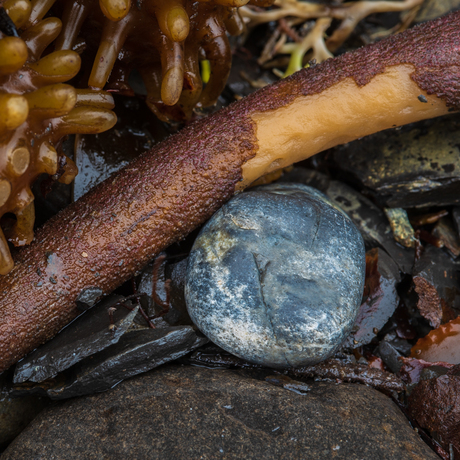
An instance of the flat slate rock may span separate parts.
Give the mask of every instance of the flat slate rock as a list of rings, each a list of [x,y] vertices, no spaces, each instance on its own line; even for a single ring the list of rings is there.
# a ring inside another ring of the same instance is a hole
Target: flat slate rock
[[[336,164],[360,183],[374,192],[376,200],[388,207],[399,208],[458,205],[460,200],[460,118],[457,114],[450,117],[445,117],[409,125],[397,130],[388,130],[366,137],[361,140],[338,147],[334,152],[333,157]]]
[[[117,305],[118,301],[123,301],[123,296],[116,296],[109,296],[92,309],[72,322],[55,337],[31,353],[16,366],[14,378],[14,383],[21,383],[27,381],[40,382],[53,377],[81,360],[117,343],[131,325],[139,308],[134,306],[132,311],[122,307],[115,308],[112,318],[113,330],[109,328],[110,324],[109,308]]]
[[[43,411],[9,447],[2,456],[2,460],[21,459],[178,459],[182,458],[205,459],[354,459],[439,459],[436,455],[420,440],[396,405],[386,396],[366,386],[317,382],[310,385],[310,391],[303,395],[226,370],[218,370],[170,365],[123,382],[108,393],[66,401]]]

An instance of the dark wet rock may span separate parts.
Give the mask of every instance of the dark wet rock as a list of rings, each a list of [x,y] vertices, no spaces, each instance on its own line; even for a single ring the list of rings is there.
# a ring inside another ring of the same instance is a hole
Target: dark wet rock
[[[166,266],[166,274],[169,279],[171,279],[170,290],[170,306],[180,313],[179,323],[184,324],[191,324],[191,320],[187,311],[185,299],[185,284],[188,259],[184,259],[180,261]]]
[[[442,242],[444,246],[455,259],[460,255],[460,239],[458,234],[455,230],[450,220],[446,218],[441,218],[436,224],[433,230],[432,234]]]
[[[258,364],[251,363],[228,352],[211,342],[210,343],[198,349],[180,360],[181,363],[210,368],[229,369],[248,369],[246,368],[255,369],[261,369],[264,367]]]
[[[389,207],[415,207],[442,206],[460,203],[460,117],[453,116],[406,127],[399,130],[388,130],[338,148],[334,154],[334,159],[341,168],[346,171],[367,187],[373,190],[380,199]]]
[[[52,340],[38,348],[19,363],[16,367],[14,378],[14,383],[21,383],[27,381],[40,382],[52,377],[77,363],[85,358],[98,352],[118,342],[120,338],[130,327],[137,312],[137,307],[131,311],[121,306],[113,307],[124,297],[115,295],[104,299],[101,303],[85,314],[80,316],[64,329]],[[109,313],[110,308],[114,308],[113,312]]]
[[[299,183],[313,187],[325,193],[330,185],[331,179],[326,175],[315,170],[309,169],[302,167],[294,166],[290,172],[283,174],[282,178],[282,182]]]
[[[32,396],[28,396],[20,398],[15,398],[10,396],[9,392],[7,375],[3,374],[0,378],[0,452],[25,428],[36,415],[48,405],[48,400],[44,398]]]
[[[404,383],[400,378],[381,369],[369,367],[365,359],[361,358],[364,362],[357,362],[355,356],[338,352],[335,356],[315,365],[296,368],[288,368],[283,371],[284,375],[304,380],[313,378],[317,381],[321,380],[354,383],[360,383],[371,386],[377,389],[389,392],[400,392],[404,390]],[[254,371],[258,374],[270,370],[259,365],[248,362],[231,354],[212,343],[200,349],[183,358],[180,362],[211,368],[244,369],[248,372]]]
[[[332,181],[325,193],[332,201],[338,205],[348,214],[360,231],[369,249],[378,246],[382,247],[393,259],[403,273],[411,273],[415,255],[413,249],[406,248],[396,243],[387,218],[382,210],[361,194],[345,184],[338,181]]]
[[[411,351],[412,345],[409,341],[398,336],[398,328],[396,331],[392,331],[384,336],[383,341],[388,343],[396,350],[402,355],[409,356]]]
[[[75,144],[75,160],[79,173],[74,182],[73,187],[74,201],[82,195],[143,152],[152,148],[155,143],[164,139],[167,135],[165,125],[161,123],[139,99],[118,97],[116,99],[117,115],[118,121],[114,128],[108,132],[92,135],[79,135]]]
[[[102,296],[104,291],[99,287],[95,286],[90,286],[90,287],[83,289],[80,293],[76,300],[78,308],[83,311],[87,310],[88,308],[93,307]]]
[[[292,391],[298,394],[303,395],[307,394],[312,388],[312,386],[306,383],[295,380],[286,375],[272,374],[266,376],[264,380],[269,383],[283,388],[287,390]]]
[[[384,371],[377,368],[371,367],[366,363],[357,362],[351,357],[346,356],[342,358],[334,357],[315,365],[289,369],[289,374],[298,378],[309,378],[332,380],[343,382],[366,384],[380,390],[401,392],[405,389],[403,381],[398,377],[390,372]]]
[[[350,348],[356,348],[371,342],[393,314],[399,302],[399,297],[397,291],[397,285],[400,280],[400,274],[397,266],[389,256],[380,248],[375,248],[366,253],[366,276],[363,302],[361,306],[354,326],[352,332],[345,342],[343,347]]]
[[[168,303],[167,313],[162,316],[165,321],[171,325],[190,325],[193,323],[187,314],[184,295],[185,274],[187,263],[187,259],[168,265],[168,270],[166,274],[166,259],[158,265],[153,261],[146,266],[141,273],[137,292],[144,295],[145,309],[150,316],[161,314],[164,310],[163,306],[155,304],[152,294],[155,291],[157,298],[160,299],[160,303]],[[146,321],[140,318],[141,322]]]
[[[402,363],[400,359],[403,355],[390,343],[384,340],[379,343],[378,349],[378,353],[389,370],[394,373],[398,373],[402,366]]]
[[[460,236],[460,207],[454,207],[452,211],[453,223],[456,231],[458,236]]]
[[[386,459],[411,460],[415,458],[434,459],[438,458],[419,438],[392,400],[369,387],[350,384],[337,385],[333,383],[312,382],[304,395],[227,371],[187,367],[168,366],[124,382],[108,393],[69,401],[46,410],[12,443],[4,454],[2,460],[34,458],[97,459],[105,458],[116,459],[136,458],[163,459],[167,458],[282,459],[304,458],[325,459]]]
[[[60,379],[54,383],[47,381],[43,386],[27,387],[22,389],[18,386],[14,388],[16,394],[30,393],[45,394],[52,399],[64,399],[108,390],[121,381],[132,376],[148,371],[165,363],[179,358],[207,342],[207,338],[197,334],[191,326],[181,326],[131,331],[122,336],[118,343],[76,364],[64,381]]]
[[[450,309],[460,310],[460,296],[458,272],[458,266],[443,250],[432,246],[427,246],[420,258],[416,261],[413,272],[413,281],[415,290],[418,295],[418,301],[417,306],[422,316],[428,320],[433,327],[437,327],[442,323],[455,318],[455,313],[451,312]]]
[[[451,458],[460,458],[460,365],[457,365],[439,377],[421,381],[418,384],[412,391],[408,399],[408,410],[410,414],[418,423],[423,428],[427,430],[436,441],[438,441],[445,450],[452,453]]]
[[[434,365],[432,366],[423,368],[420,375],[420,381],[423,381],[432,379],[440,377],[440,376],[448,374],[449,372],[454,366],[450,368],[443,367],[441,366]]]
[[[431,372],[432,368],[436,372],[436,376],[443,375],[450,369],[454,368],[454,365],[442,361],[434,362],[429,362],[424,360],[411,357],[403,357],[401,359],[402,365],[399,374],[401,378],[408,386],[409,391],[421,380],[423,380],[423,376]]]
[[[360,234],[349,218],[317,190],[298,184],[273,184],[239,195],[221,208],[205,226],[196,240],[189,258],[185,293],[188,311],[193,321],[212,341],[228,351],[249,361],[272,367],[285,367],[311,364],[327,358],[338,348],[351,329],[361,301],[364,278],[364,245]]]

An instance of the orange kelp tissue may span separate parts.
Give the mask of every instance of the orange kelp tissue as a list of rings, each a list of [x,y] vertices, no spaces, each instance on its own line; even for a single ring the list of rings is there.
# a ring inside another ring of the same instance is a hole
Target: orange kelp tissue
[[[0,227],[0,274],[4,275],[12,269],[13,261],[7,244],[7,240],[18,246],[30,243],[33,238],[34,211],[33,196],[30,187],[36,177],[42,173],[60,176],[60,181],[69,183],[78,171],[72,161],[60,152],[60,145],[64,136],[74,133],[99,133],[112,127],[116,121],[116,115],[110,110],[113,106],[112,97],[107,92],[90,90],[78,90],[64,83],[74,77],[80,69],[80,56],[71,50],[57,51],[44,55],[45,48],[60,34],[62,24],[60,19],[51,17],[30,21],[31,13],[38,2],[26,0],[7,0],[2,5],[19,33],[10,36],[0,31],[0,218],[8,212],[16,216],[16,223],[4,233]]]

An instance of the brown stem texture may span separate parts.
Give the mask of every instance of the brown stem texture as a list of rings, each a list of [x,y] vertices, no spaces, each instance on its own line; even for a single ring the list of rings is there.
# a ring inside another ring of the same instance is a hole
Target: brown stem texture
[[[28,352],[48,340],[79,313],[76,301],[81,292],[95,286],[106,294],[131,277],[164,248],[179,240],[205,221],[225,202],[257,176],[336,144],[382,129],[460,109],[460,11],[390,38],[296,73],[291,77],[265,88],[213,115],[190,125],[144,154],[57,215],[37,231],[33,243],[17,252],[14,269],[0,280],[0,371],[5,370]],[[286,130],[267,140],[267,128],[274,119],[277,126],[286,123]],[[298,131],[289,132],[291,123],[300,123],[307,142],[297,145]],[[286,143],[291,142],[294,154],[284,153]],[[327,123],[337,123],[331,135]],[[354,111],[341,120],[341,112]],[[317,111],[317,117],[310,120],[311,111]]]

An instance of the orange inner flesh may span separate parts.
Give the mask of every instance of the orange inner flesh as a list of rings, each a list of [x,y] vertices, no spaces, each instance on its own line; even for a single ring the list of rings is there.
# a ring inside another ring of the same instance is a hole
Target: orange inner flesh
[[[352,78],[347,78],[318,94],[297,97],[290,105],[275,110],[253,114],[252,119],[255,124],[259,147],[256,155],[242,166],[243,179],[237,186],[237,190],[241,190],[263,175],[305,159],[324,150],[382,130],[446,114],[448,109],[442,100],[421,90],[409,76],[415,71],[412,65],[405,64],[387,68],[383,73],[376,76],[365,86],[359,87]],[[428,102],[422,102],[417,98],[421,95],[425,96]]]

